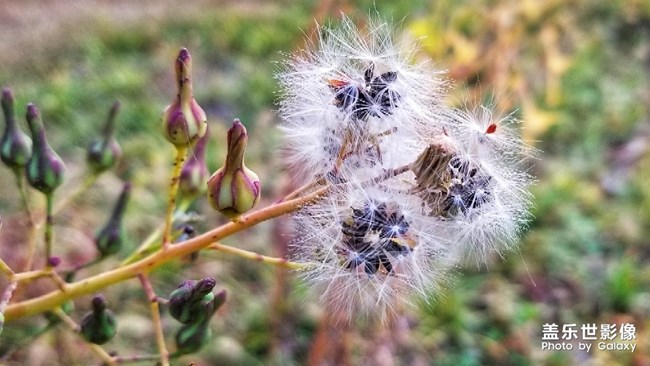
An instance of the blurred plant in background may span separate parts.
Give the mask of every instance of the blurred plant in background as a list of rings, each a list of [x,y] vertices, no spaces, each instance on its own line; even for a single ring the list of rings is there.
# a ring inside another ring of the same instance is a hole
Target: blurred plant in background
[[[519,253],[506,255],[504,264],[491,264],[489,271],[468,269],[443,299],[406,313],[388,328],[334,326],[322,319],[320,310],[300,303],[303,296],[282,269],[274,270],[242,260],[214,261],[225,256],[216,252],[163,266],[152,279],[156,292],[169,294],[186,278],[218,277],[220,286],[233,294],[211,322],[214,340],[191,360],[203,360],[206,364],[321,363],[395,363],[478,364],[568,364],[587,358],[612,364],[647,363],[648,290],[647,236],[650,231],[648,132],[648,6],[634,0],[561,2],[467,0],[460,2],[376,2],[376,10],[382,17],[398,20],[424,48],[420,59],[430,58],[466,89],[453,96],[456,105],[494,104],[498,114],[521,118],[524,136],[545,154],[532,169],[540,182],[534,187],[535,217]],[[274,63],[303,41],[300,29],[312,29],[314,18],[325,24],[341,10],[361,19],[374,4],[369,1],[229,4],[214,9],[209,2],[196,0],[179,9],[170,2],[119,8],[97,0],[90,12],[69,3],[3,2],[2,47],[0,81],[15,88],[18,107],[37,100],[48,124],[48,141],[66,162],[68,177],[57,193],[67,205],[56,215],[54,235],[64,263],[86,263],[95,256],[93,238],[110,213],[106,209],[122,188],[120,181],[133,182],[123,251],[131,251],[159,222],[165,203],[156,192],[167,191],[169,147],[144,121],[157,121],[174,82],[168,71],[169,59],[181,44],[190,48],[198,65],[195,92],[209,119],[213,141],[223,141],[231,117],[237,113],[252,133],[246,164],[264,179],[261,207],[290,191],[278,160],[267,154],[279,145],[270,110],[275,100]],[[66,352],[79,339],[52,321],[34,318],[30,321],[7,324],[0,342],[8,364],[44,364],[58,358],[60,364],[80,364],[92,356],[82,347]],[[639,346],[634,354],[607,352],[549,352],[540,350],[541,326],[548,323],[636,323]],[[149,313],[140,287],[135,284],[106,290],[110,305],[130,310],[117,312],[120,336],[103,346],[131,355],[153,349]],[[95,181],[92,190],[75,193],[85,182],[82,148],[99,132],[107,109],[117,96],[122,102],[115,134],[127,159]],[[281,220],[238,236],[236,246],[285,258],[291,225]],[[3,215],[0,252],[12,265],[23,261],[12,243],[25,242],[27,220],[21,215]],[[7,191],[15,182],[10,170],[0,173],[0,211],[20,212],[20,195]],[[203,213],[204,221],[191,214],[179,218],[201,233],[221,220],[200,200],[188,210]],[[214,169],[224,160],[225,145],[207,146],[206,164]],[[47,280],[36,280],[33,297],[53,288]],[[82,297],[73,318],[90,309],[91,297]],[[173,334],[180,328],[165,316],[161,322],[166,333]],[[97,263],[92,271],[111,269],[109,262]],[[22,340],[40,335],[27,349]],[[42,212],[39,201],[33,199],[34,212]],[[90,270],[80,269],[77,276],[86,277]],[[178,234],[193,236],[190,228]]]

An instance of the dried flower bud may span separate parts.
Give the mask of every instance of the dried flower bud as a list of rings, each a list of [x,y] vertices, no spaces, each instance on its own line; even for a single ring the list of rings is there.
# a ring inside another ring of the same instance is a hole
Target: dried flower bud
[[[2,90],[2,97],[1,104],[6,124],[4,133],[0,142],[0,157],[7,166],[14,169],[21,169],[26,165],[32,153],[32,141],[18,126],[15,118],[14,107],[14,98],[10,89],[6,88]]]
[[[169,306],[169,311],[173,318],[184,324],[195,323],[205,317],[209,317],[205,309],[207,305],[212,308],[215,297],[211,291],[216,284],[215,279],[210,277],[197,281],[189,280],[184,282],[170,295]]]
[[[59,156],[49,145],[46,139],[45,131],[38,108],[34,104],[30,103],[27,107],[27,120],[31,131],[33,142],[33,153],[27,164],[27,169],[26,173],[28,181],[31,186],[45,194],[49,194],[55,190],[63,181],[65,166],[62,160]]]
[[[114,136],[114,127],[115,119],[120,107],[120,102],[116,100],[111,109],[107,120],[102,132],[102,136],[96,139],[88,146],[87,153],[87,160],[88,164],[95,174],[103,172],[113,167],[122,155],[122,151],[120,146]]]
[[[229,218],[235,218],[248,211],[256,205],[260,198],[261,191],[259,177],[244,165],[244,158],[248,137],[246,129],[239,119],[235,119],[232,126],[228,132],[228,151],[225,164],[214,173],[208,182],[208,196],[211,206]]]
[[[446,189],[451,179],[449,164],[457,152],[452,140],[447,135],[437,135],[411,165],[411,169],[415,174],[418,187],[423,190],[429,191]]]
[[[190,199],[194,199],[204,191],[206,182],[208,178],[208,172],[205,160],[205,153],[206,145],[209,139],[209,132],[206,131],[205,135],[198,140],[193,149],[193,153],[188,158],[181,171],[179,186],[179,194],[183,197]]]
[[[131,187],[131,183],[125,183],[122,192],[113,210],[112,214],[107,223],[98,233],[95,238],[95,244],[102,257],[117,253],[122,247],[123,243],[125,240],[125,234],[122,222],[122,219],[130,197]]]
[[[178,94],[176,99],[163,111],[162,125],[165,136],[169,141],[177,147],[188,147],[193,144],[206,133],[207,123],[206,114],[193,97],[191,74],[191,58],[188,50],[184,48],[180,50],[176,63],[176,76],[178,88]]]
[[[114,314],[106,308],[106,298],[101,294],[94,297],[92,301],[92,311],[85,315],[81,323],[81,333],[86,340],[95,344],[102,344],[107,342],[116,334],[117,328],[117,323]]]

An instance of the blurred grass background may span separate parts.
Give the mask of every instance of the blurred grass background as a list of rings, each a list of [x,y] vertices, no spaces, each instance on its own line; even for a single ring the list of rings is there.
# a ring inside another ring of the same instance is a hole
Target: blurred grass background
[[[229,301],[212,322],[215,339],[198,354],[182,358],[178,364],[233,365],[282,364],[493,365],[650,365],[650,266],[650,118],[650,3],[642,0],[549,0],[283,1],[115,1],[59,2],[6,0],[0,3],[0,84],[13,88],[21,114],[27,101],[41,106],[51,144],[68,163],[68,177],[59,197],[69,195],[84,181],[84,148],[98,132],[115,98],[123,101],[116,132],[126,154],[120,165],[69,205],[56,217],[57,252],[70,264],[93,257],[92,236],[107,217],[124,179],[135,183],[127,224],[132,248],[162,221],[172,148],[159,133],[159,115],[174,95],[173,60],[179,47],[188,47],[194,59],[195,95],[208,114],[213,137],[208,149],[209,170],[218,168],[225,152],[224,134],[231,118],[240,117],[251,133],[249,164],[262,178],[263,196],[267,203],[291,187],[282,166],[275,102],[279,96],[273,75],[284,55],[302,47],[317,22],[326,24],[337,19],[341,11],[361,21],[370,14],[399,24],[407,37],[421,40],[421,58],[431,58],[438,68],[446,69],[456,85],[448,100],[453,104],[491,103],[501,114],[513,112],[520,118],[523,136],[543,153],[530,164],[539,181],[534,188],[536,216],[522,240],[521,249],[487,268],[466,268],[438,301],[410,309],[386,330],[373,323],[346,327],[327,324],[315,301],[303,299],[302,290],[289,273],[213,253],[201,254],[197,261],[171,264],[156,272],[154,287],[164,297],[184,279],[213,275],[229,293]],[[633,323],[637,329],[636,352],[552,352],[540,350],[542,324]],[[135,280],[105,291],[120,320],[119,335],[105,347],[125,355],[155,352],[146,300]],[[18,349],[4,361],[9,365],[86,364],[93,356],[63,326]],[[20,243],[24,221],[9,169],[0,168],[0,209],[4,222],[0,232],[1,256],[20,263]],[[273,255],[282,255],[291,234],[290,220],[279,220],[225,242]],[[8,325],[0,340],[0,350],[20,346],[21,340],[46,322],[39,317]],[[201,232],[223,221],[201,199],[192,207],[204,217],[196,226]],[[89,297],[78,299],[73,317],[79,320],[88,307]],[[165,329],[170,345],[178,325],[165,316]],[[40,196],[33,194],[32,206],[43,207]],[[109,261],[96,267],[107,270],[117,263]],[[35,292],[47,290],[45,282]]]

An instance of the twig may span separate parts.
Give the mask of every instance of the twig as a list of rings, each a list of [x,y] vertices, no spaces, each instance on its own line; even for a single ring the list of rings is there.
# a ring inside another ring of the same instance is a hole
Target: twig
[[[169,353],[166,347],[159,308],[158,299],[146,274],[139,274],[138,277],[149,300],[152,316],[153,325],[156,336],[156,340],[160,354],[160,358],[162,366],[169,366]]]
[[[81,327],[60,308],[58,307],[51,311],[64,322],[68,328],[80,336],[81,340],[82,338],[86,344],[105,364],[112,365],[116,365],[117,363],[114,358],[110,355],[101,347],[95,344],[91,343],[87,341],[82,337],[80,333]]]
[[[5,261],[0,258],[0,271],[4,272],[5,274],[11,278],[13,278],[15,275],[14,271],[7,265]]]
[[[163,250],[166,249],[170,242],[170,235],[172,227],[173,217],[176,202],[183,162],[185,161],[188,151],[187,147],[176,147],[176,154],[174,162],[168,200],[167,210],[165,218],[165,225],[163,230],[162,245]]]
[[[282,267],[290,269],[305,269],[311,265],[307,263],[303,263],[291,262],[286,259],[266,256],[253,252],[229,246],[219,243],[214,243],[209,246],[206,249],[214,250],[236,255],[251,260]]]
[[[35,233],[36,223],[33,213],[30,207],[26,189],[24,176],[22,171],[16,169],[14,172],[16,179],[16,184],[20,192],[21,200],[28,218],[28,223],[29,227],[27,231],[27,258],[23,270],[27,271],[31,270],[34,255],[36,247]]]
[[[59,291],[53,291],[38,297],[9,305],[5,313],[5,318],[7,322],[23,317],[45,312],[70,300],[86,294],[90,294],[111,285],[150,271],[172,260],[184,257],[192,253],[205,248],[215,242],[259,223],[297,210],[306,205],[314,203],[329,191],[330,186],[326,186],[306,196],[272,205],[262,209],[243,215],[238,222],[231,222],[198,236],[156,252],[136,262],[68,284],[65,292]]]
[[[114,357],[114,361],[119,364],[123,364],[130,363],[145,361],[153,361],[157,360],[161,358],[161,356],[157,354],[145,354],[147,355],[142,355],[122,356],[118,356]]]
[[[82,184],[76,188],[76,190],[71,194],[62,198],[54,208],[52,213],[55,214],[59,212],[63,209],[69,204],[74,201],[74,199],[85,191],[94,184],[95,181],[99,178],[100,174],[92,173],[85,177]]]
[[[325,185],[326,181],[323,177],[321,177],[305,184],[291,193],[276,202],[281,202],[289,200],[296,198],[313,189],[319,186]]]
[[[51,192],[46,194],[46,212],[45,233],[44,233],[46,249],[46,256],[45,260],[47,268],[51,267],[50,259],[52,256],[53,222],[53,192]]]

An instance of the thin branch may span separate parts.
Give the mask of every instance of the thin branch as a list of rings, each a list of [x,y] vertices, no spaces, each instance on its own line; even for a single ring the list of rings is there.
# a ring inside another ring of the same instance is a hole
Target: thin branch
[[[162,246],[165,250],[170,243],[170,238],[173,220],[174,209],[175,209],[178,190],[180,182],[180,177],[183,164],[187,156],[188,151],[187,147],[176,147],[176,154],[173,167],[172,176],[170,184],[170,190],[169,192],[167,209],[165,219],[165,225],[163,231]]]
[[[323,177],[321,177],[305,184],[291,193],[284,197],[277,202],[281,202],[293,199],[299,197],[305,193],[317,187],[325,185],[326,181]]]
[[[253,252],[225,245],[217,242],[212,244],[205,249],[208,249],[233,254],[251,260],[282,267],[290,269],[304,269],[310,266],[310,264],[304,263],[291,262],[286,259],[266,256]]]
[[[139,274],[138,277],[149,300],[152,316],[153,325],[156,336],[156,340],[160,355],[160,358],[162,366],[169,366],[169,353],[166,347],[162,323],[159,309],[158,298],[146,274]]]
[[[144,355],[121,356],[118,356],[114,357],[115,362],[119,364],[133,363],[137,362],[148,361],[153,361],[158,360],[162,357],[161,356],[157,354],[148,354]]]

